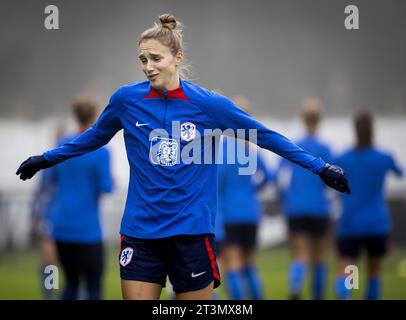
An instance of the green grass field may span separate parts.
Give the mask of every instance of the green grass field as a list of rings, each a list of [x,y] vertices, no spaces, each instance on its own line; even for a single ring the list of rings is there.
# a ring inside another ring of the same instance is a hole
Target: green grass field
[[[11,252],[0,256],[0,299],[41,299],[39,272],[39,260],[38,253],[34,250]],[[266,300],[284,299],[288,298],[287,273],[290,255],[286,247],[260,250],[258,257],[259,270],[263,280]],[[406,248],[397,248],[392,250],[385,263],[383,299],[406,299]],[[118,249],[108,249],[107,254],[108,260],[106,266],[106,271],[104,281],[105,299],[121,299],[121,295],[118,264],[117,259]],[[364,260],[360,260],[358,265],[360,277],[360,285],[359,290],[354,290],[353,299],[362,299],[365,280],[365,265]],[[329,267],[329,277],[327,299],[334,299],[333,289],[334,271],[334,258],[331,251],[328,258]],[[310,299],[309,276],[304,286],[303,299]],[[218,290],[219,298],[226,299],[224,282]],[[162,293],[162,299],[169,298],[165,289]],[[63,286],[63,277],[60,273],[61,287]]]

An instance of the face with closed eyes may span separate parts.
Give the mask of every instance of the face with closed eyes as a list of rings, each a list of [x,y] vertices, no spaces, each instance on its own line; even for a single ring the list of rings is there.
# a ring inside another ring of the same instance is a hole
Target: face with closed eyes
[[[139,57],[142,69],[144,73],[154,88],[160,90],[164,89],[171,90],[176,89],[179,85],[179,68],[183,61],[183,54],[180,50],[176,55],[171,54],[170,48],[164,45],[160,41],[153,39],[143,40],[139,45]]]

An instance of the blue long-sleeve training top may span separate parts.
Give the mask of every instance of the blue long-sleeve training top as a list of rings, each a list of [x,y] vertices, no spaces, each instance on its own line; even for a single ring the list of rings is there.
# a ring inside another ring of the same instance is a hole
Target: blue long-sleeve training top
[[[391,221],[387,204],[385,198],[385,192],[384,187],[387,174],[392,171],[398,176],[402,176],[403,172],[390,153],[384,152],[374,147],[368,148],[349,150],[336,159],[338,165],[342,166],[351,182],[351,195],[341,195],[342,203],[341,214],[338,223],[338,237],[342,238],[349,237],[360,237],[386,235],[391,231]]]
[[[255,224],[259,223],[263,213],[263,208],[258,196],[258,190],[272,180],[270,171],[267,168],[261,156],[256,152],[250,152],[249,156],[246,160],[252,163],[256,163],[256,170],[250,175],[243,175],[238,172],[240,168],[249,165],[236,161],[228,164],[224,161],[218,168],[218,214],[222,216],[225,224],[239,224],[246,223]],[[227,159],[227,148],[230,143],[237,146],[234,150],[233,155],[237,155],[238,147],[242,145],[247,148],[253,149],[257,146],[250,146],[247,142],[237,139],[227,137],[220,146],[223,148],[223,161]]]
[[[290,218],[303,216],[322,217],[330,215],[330,202],[327,193],[328,188],[319,178],[308,171],[282,158],[277,171],[279,189],[281,196],[283,211],[286,216]],[[300,147],[314,155],[321,157],[326,161],[331,161],[331,152],[329,147],[317,137],[312,135],[307,135],[297,143]]]
[[[99,211],[100,198],[102,194],[113,190],[113,181],[110,168],[110,156],[107,148],[101,148],[97,150],[71,160],[52,168],[55,172],[55,178],[56,192],[50,208],[51,214],[52,234],[52,238],[58,241],[74,243],[95,243],[103,240],[102,231],[100,221],[100,209]],[[60,139],[59,144],[71,141],[76,135],[69,135]]]
[[[159,91],[153,88],[148,81],[122,87],[113,94],[109,103],[94,126],[72,141],[54,150],[44,153],[45,158],[54,164],[96,149],[107,143],[119,130],[123,129],[130,170],[130,178],[126,205],[121,225],[121,234],[133,237],[146,238],[162,238],[180,234],[197,234],[214,233],[214,223],[217,204],[217,165],[213,163],[209,164],[190,163],[179,160],[182,154],[191,152],[198,156],[215,158],[215,148],[219,141],[209,138],[217,135],[204,130],[257,129],[257,145],[274,152],[316,173],[321,171],[325,163],[323,159],[314,157],[280,134],[267,128],[235,105],[227,98],[190,82],[181,80],[178,89]],[[190,152],[190,142],[195,143],[197,147]],[[179,128],[171,126],[176,120],[179,124]]]

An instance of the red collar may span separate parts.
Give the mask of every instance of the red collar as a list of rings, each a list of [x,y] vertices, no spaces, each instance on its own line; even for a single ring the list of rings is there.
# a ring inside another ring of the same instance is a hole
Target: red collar
[[[170,99],[178,99],[189,100],[188,98],[185,94],[181,86],[179,86],[179,87],[173,90],[167,90],[167,94],[166,97]],[[144,99],[155,98],[165,98],[163,91],[159,90],[156,89],[151,86],[151,89],[149,93]]]

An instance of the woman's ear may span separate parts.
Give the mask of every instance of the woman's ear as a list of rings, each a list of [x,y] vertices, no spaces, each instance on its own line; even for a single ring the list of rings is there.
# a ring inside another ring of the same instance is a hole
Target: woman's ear
[[[182,64],[184,59],[184,56],[183,51],[178,51],[175,56],[176,65],[178,66]]]

